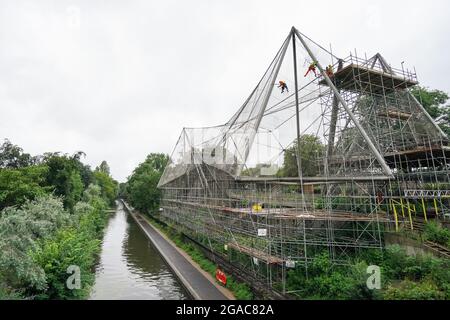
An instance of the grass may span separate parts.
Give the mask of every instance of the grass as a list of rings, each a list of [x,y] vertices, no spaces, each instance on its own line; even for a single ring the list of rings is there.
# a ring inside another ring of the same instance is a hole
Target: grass
[[[162,232],[178,246],[181,249],[187,253],[202,269],[214,277],[218,266],[210,260],[202,253],[200,249],[193,244],[185,242],[181,233],[170,227],[162,224],[152,218],[148,219],[148,221]],[[250,288],[247,284],[237,281],[232,275],[227,275],[227,283],[225,287],[231,291],[237,300],[252,300],[254,297]]]
[[[423,235],[425,240],[431,241],[447,247],[450,248],[450,230],[447,229],[441,226],[441,225],[434,221],[429,221],[425,226],[424,233]]]

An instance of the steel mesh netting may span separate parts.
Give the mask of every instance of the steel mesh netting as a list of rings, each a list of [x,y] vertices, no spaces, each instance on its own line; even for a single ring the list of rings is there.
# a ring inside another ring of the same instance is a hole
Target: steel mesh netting
[[[262,279],[271,289],[285,284],[286,271],[294,264],[307,265],[313,258],[315,253],[327,250],[332,260],[341,263],[352,250],[382,247],[381,223],[388,223],[393,216],[395,205],[405,188],[424,187],[424,182],[437,181],[430,175],[438,169],[434,154],[422,153],[419,160],[401,160],[407,164],[399,164],[397,158],[388,158],[391,153],[411,152],[416,148],[442,143],[442,134],[420,105],[406,89],[387,87],[371,91],[371,79],[366,84],[360,77],[358,62],[366,73],[371,60],[341,60],[307,37],[293,30],[283,44],[258,84],[236,113],[224,125],[205,128],[185,128],[182,132],[159,184],[163,191],[163,217],[244,272],[251,272],[255,279]],[[331,76],[328,80],[320,71],[330,64],[337,73],[340,63],[342,68],[354,65],[343,80],[346,87]],[[285,171],[288,161],[300,165],[300,169]],[[315,59],[319,65],[316,70],[305,75],[310,65]],[[297,97],[295,91],[294,44],[297,67]],[[287,84],[288,92],[284,92],[277,86],[280,80]],[[377,61],[374,67],[378,73],[386,66]],[[445,166],[445,154],[440,153],[440,165]],[[313,141],[319,148],[309,148],[308,141]],[[297,137],[301,138],[297,150]]]

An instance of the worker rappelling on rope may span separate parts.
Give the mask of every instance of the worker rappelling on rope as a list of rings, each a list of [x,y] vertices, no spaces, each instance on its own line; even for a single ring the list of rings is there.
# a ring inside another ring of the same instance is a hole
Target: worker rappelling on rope
[[[317,65],[317,62],[315,61],[313,61],[309,66],[307,71],[304,76],[305,77],[311,72],[313,72],[316,77],[317,77],[316,69]]]
[[[280,80],[279,83],[278,88],[281,88],[281,93],[282,93],[286,92],[284,91],[289,92],[287,85],[284,81]]]

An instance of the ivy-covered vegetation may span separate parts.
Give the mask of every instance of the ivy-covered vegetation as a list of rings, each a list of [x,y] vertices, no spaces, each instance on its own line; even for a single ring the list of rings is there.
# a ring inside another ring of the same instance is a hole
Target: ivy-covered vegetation
[[[441,245],[450,248],[450,230],[444,227],[436,222],[432,221],[431,221],[426,224],[424,229],[423,236],[424,239]]]
[[[409,256],[398,245],[387,247],[385,251],[373,250],[366,250],[348,260],[348,265],[332,265],[327,252],[319,254],[308,267],[307,276],[304,267],[299,267],[290,271],[287,277],[287,286],[289,290],[296,291],[296,296],[303,299],[385,299],[389,300],[396,299],[450,299],[450,267],[448,259],[440,259],[430,256]],[[366,284],[368,278],[367,269],[368,265],[375,265],[380,267],[381,275],[381,289],[369,290]]]
[[[58,153],[48,153],[41,156],[32,156],[23,152],[22,149],[7,140],[0,146],[0,299],[74,299],[86,297],[93,280],[93,267],[100,249],[100,240],[104,226],[108,217],[106,209],[113,203],[117,192],[117,184],[101,166],[92,171],[89,166],[81,163],[82,151],[71,156]],[[66,283],[69,276],[68,269],[69,265],[79,267],[81,284],[80,289],[70,289]]]

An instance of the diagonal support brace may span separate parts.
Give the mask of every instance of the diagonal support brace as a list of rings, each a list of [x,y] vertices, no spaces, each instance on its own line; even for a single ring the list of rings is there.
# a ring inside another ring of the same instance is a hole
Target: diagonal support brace
[[[315,56],[310,49],[297,29],[295,29],[295,33],[313,61],[315,61],[321,73],[328,85],[333,91],[335,95],[346,111],[361,134],[371,150],[373,154],[381,166],[385,174],[389,176],[393,177],[393,173],[389,167],[386,163],[383,157],[375,146],[370,138],[356,117],[348,106],[346,102],[342,97],[337,89]]]

